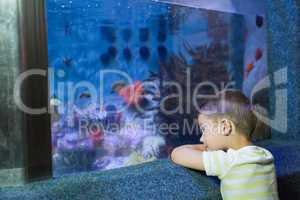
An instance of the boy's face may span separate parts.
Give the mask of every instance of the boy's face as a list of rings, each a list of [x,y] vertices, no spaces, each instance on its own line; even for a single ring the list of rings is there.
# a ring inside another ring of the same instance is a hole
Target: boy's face
[[[204,143],[208,150],[218,150],[225,149],[226,147],[225,140],[226,135],[225,137],[221,132],[221,125],[218,121],[218,120],[208,116],[201,114],[199,114],[198,118],[198,122],[200,127],[202,131],[202,135],[200,139],[200,141]]]

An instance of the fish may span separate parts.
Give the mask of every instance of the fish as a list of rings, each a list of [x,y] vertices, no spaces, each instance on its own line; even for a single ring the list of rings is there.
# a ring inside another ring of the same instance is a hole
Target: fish
[[[263,50],[261,48],[257,48],[255,54],[255,59],[256,61],[260,60],[263,56]]]
[[[72,65],[73,61],[73,59],[68,57],[64,57],[63,60],[64,65],[68,67],[70,67]]]
[[[148,47],[144,46],[142,46],[139,50],[140,57],[144,60],[148,60],[150,56],[150,51]]]
[[[245,77],[247,78],[248,77],[250,73],[254,68],[255,67],[253,62],[251,63],[249,63],[246,68],[245,73]]]
[[[137,105],[141,102],[143,93],[144,91],[143,85],[141,81],[137,81],[132,84],[128,85],[122,83],[113,86],[118,94],[118,95],[122,96],[127,105],[131,106],[134,105],[136,106]]]
[[[145,28],[140,28],[139,31],[139,38],[140,42],[147,42],[149,40],[150,36],[150,32],[148,28],[144,27]]]
[[[245,75],[246,79],[248,77],[250,73],[255,67],[255,62],[259,61],[263,56],[263,50],[261,48],[257,48],[255,52],[255,61],[250,63],[246,66]]]

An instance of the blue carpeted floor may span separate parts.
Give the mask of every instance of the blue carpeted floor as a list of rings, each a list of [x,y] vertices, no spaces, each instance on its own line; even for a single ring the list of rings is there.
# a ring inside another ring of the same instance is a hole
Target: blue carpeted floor
[[[168,160],[159,160],[154,162],[130,167],[102,172],[85,173],[29,184],[22,187],[8,188],[4,188],[0,189],[0,199],[27,200],[48,200],[67,199],[74,200],[78,199],[91,200],[97,199],[112,200],[112,199],[121,200],[127,199],[134,200],[151,199],[168,200],[173,199],[202,200],[206,200],[210,199],[214,200],[221,199],[219,188],[219,184],[217,179],[205,176],[205,174],[183,168],[174,164]],[[272,151],[275,157],[281,199],[300,199],[300,145],[295,142],[277,141],[272,140],[261,144]]]

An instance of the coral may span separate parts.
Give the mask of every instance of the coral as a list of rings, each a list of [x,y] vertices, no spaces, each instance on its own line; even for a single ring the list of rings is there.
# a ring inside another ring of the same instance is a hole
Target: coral
[[[95,149],[93,143],[90,139],[80,138],[77,133],[68,133],[57,141],[57,147],[56,154],[53,155],[54,165],[57,166],[56,173],[67,173],[91,170],[95,157]]]
[[[143,157],[149,159],[154,157],[158,157],[160,152],[160,148],[164,146],[166,143],[163,137],[162,137],[158,135],[156,136],[148,136],[143,139],[142,148],[142,153]]]

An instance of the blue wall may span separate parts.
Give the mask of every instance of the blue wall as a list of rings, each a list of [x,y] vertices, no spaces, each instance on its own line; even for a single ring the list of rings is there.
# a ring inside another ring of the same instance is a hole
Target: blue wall
[[[287,89],[288,99],[287,103],[288,121],[287,134],[283,134],[277,131],[273,131],[274,135],[287,139],[300,137],[300,100],[299,96],[300,92],[300,81],[299,74],[300,70],[299,53],[300,48],[299,39],[300,32],[299,29],[300,25],[299,16],[299,1],[295,0],[268,0],[268,12],[267,14],[269,26],[268,33],[269,64],[270,72],[275,72],[286,67],[287,67]],[[274,93],[270,96],[273,104],[280,99],[274,99]],[[276,109],[273,105],[273,112]],[[274,90],[274,83],[273,85],[273,92]],[[278,123],[280,123],[280,119]]]

